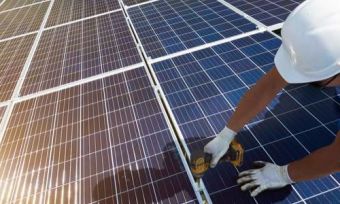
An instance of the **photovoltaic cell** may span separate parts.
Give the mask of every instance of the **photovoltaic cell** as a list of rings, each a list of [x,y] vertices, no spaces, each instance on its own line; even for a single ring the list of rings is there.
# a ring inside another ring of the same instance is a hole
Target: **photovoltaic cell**
[[[224,0],[231,4],[239,9],[267,26],[269,26],[280,23],[284,22],[287,17],[298,5],[305,0],[250,0],[252,1],[246,0]]]
[[[148,56],[155,58],[190,48],[200,45],[236,35],[256,29],[256,26],[241,16],[237,14],[219,2],[215,1],[183,1],[172,0],[168,1],[158,1],[135,7],[128,9],[129,15],[144,48]]]
[[[84,0],[77,0],[73,1],[65,0],[61,0],[59,1],[55,1],[50,14],[47,22],[46,27],[48,27],[68,22],[99,14],[118,9],[120,9],[119,0],[98,0],[94,1]]]
[[[43,3],[34,5],[18,9],[0,13],[0,39],[2,39],[38,30],[39,29],[49,4],[49,2],[45,2]]]
[[[25,101],[16,104],[14,108],[0,148],[0,201],[4,203],[21,202],[34,203],[38,201],[44,203],[88,203],[92,202],[107,203],[197,203],[196,198],[186,172],[179,157],[166,121],[150,84],[144,68],[136,69]]]
[[[64,26],[44,31],[32,61],[27,75],[20,93],[25,95],[75,81],[123,67],[141,62],[141,59],[132,35],[121,11]]]
[[[10,99],[15,87],[21,73],[27,57],[31,49],[31,47],[36,36],[35,34],[34,34],[23,37],[17,38],[11,40],[0,42],[0,101],[5,101]]]
[[[14,1],[6,0],[0,7],[0,12],[3,11],[16,8],[19,7],[20,7],[32,4],[37,3],[44,1],[45,0],[26,0]],[[0,2],[1,4],[1,0]]]
[[[293,87],[289,87],[281,92],[268,106],[266,110],[261,113],[244,129],[237,135],[237,139],[243,144],[246,150],[244,164],[239,170],[228,164],[218,166],[207,172],[203,180],[214,203],[223,203],[227,198],[236,203],[268,203],[277,202],[288,203],[297,202],[303,199],[307,199],[317,194],[321,196],[330,189],[338,188],[339,184],[335,176],[328,176],[311,181],[301,182],[279,190],[263,193],[254,199],[250,197],[248,192],[244,193],[236,183],[238,172],[252,167],[252,162],[258,160],[268,161],[283,165],[303,157],[315,150],[332,142],[338,129],[327,127],[338,120],[340,116],[340,105],[338,96],[328,96],[325,91],[330,93],[336,88],[330,88],[324,91],[318,90],[307,85],[301,85]],[[268,33],[262,33],[184,55],[156,63],[152,65],[181,131],[190,151],[201,148],[217,134],[225,125],[243,94],[262,76],[274,66],[273,61],[274,56],[281,43],[280,40]],[[308,94],[308,97],[300,97]],[[340,192],[336,191],[338,197]]]

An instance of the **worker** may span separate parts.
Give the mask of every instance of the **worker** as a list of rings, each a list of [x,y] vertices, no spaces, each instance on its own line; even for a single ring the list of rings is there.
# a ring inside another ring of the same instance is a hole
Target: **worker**
[[[307,0],[296,8],[288,17],[284,23],[282,29],[282,44],[274,58],[275,66],[265,75],[244,95],[230,119],[226,127],[212,140],[204,147],[204,152],[212,154],[211,167],[214,167],[220,159],[227,151],[230,143],[234,138],[238,131],[249,121],[265,108],[268,103],[288,84],[303,83],[310,83],[319,87],[323,87],[340,86],[340,4],[338,0]],[[267,189],[276,189],[297,182],[314,179],[340,171],[340,131],[338,131],[337,136],[332,144],[315,151],[303,158],[283,166],[261,161],[256,162],[261,168],[252,169],[241,172],[237,181],[243,191],[250,190],[251,196],[255,196]]]

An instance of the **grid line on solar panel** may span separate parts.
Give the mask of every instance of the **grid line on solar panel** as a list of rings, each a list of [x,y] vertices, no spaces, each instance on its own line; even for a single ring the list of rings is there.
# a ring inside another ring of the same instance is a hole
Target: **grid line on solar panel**
[[[62,0],[60,1],[56,1],[54,4],[50,15],[46,27],[49,27],[77,20],[92,16],[95,16],[104,13],[120,9],[120,5],[118,0],[102,0],[96,1],[78,0],[76,1]]]
[[[280,41],[267,33],[251,36],[178,57],[153,64],[153,68],[169,103],[173,113],[189,149],[202,148],[204,144],[222,128],[231,114],[230,108],[234,108],[242,95],[251,86],[267,71],[273,66],[273,58],[275,53],[280,45]],[[283,164],[302,157],[310,152],[310,145],[311,139],[306,139],[303,135],[307,132],[314,135],[317,130],[322,129],[324,133],[329,135],[328,139],[317,143],[325,145],[332,141],[335,134],[327,127],[328,123],[334,122],[340,115],[340,106],[334,99],[308,86],[303,86],[299,88],[284,91],[268,106],[268,110],[258,116],[253,122],[264,120],[260,122],[254,123],[249,126],[250,131],[246,129],[239,133],[238,138],[245,147],[248,155],[253,154],[253,156],[245,156],[248,162],[260,159]],[[207,173],[205,184],[214,202],[221,202],[227,196],[235,195],[235,201],[241,201],[254,202],[248,195],[240,192],[233,178],[237,176],[237,170],[229,166],[220,166],[213,172]],[[270,195],[266,193],[255,199],[259,203],[271,201],[272,202],[284,199],[284,202],[294,202],[313,194],[320,193],[339,185],[332,175],[318,180],[296,184],[290,191],[289,187]],[[307,91],[314,100],[305,106],[299,102],[298,95]],[[321,110],[325,103],[331,110],[323,115],[312,114],[310,110]],[[281,148],[291,145],[292,149],[287,151]],[[316,138],[316,141],[322,141],[322,138]],[[328,120],[324,119],[325,115],[329,116]],[[318,93],[321,97],[316,97]]]
[[[49,5],[49,1],[35,5],[26,7],[12,11],[0,13],[0,39],[3,39],[22,34],[29,32],[35,31],[39,29],[42,22],[45,14]]]
[[[26,95],[90,77],[114,70],[120,68],[140,63],[141,59],[139,52],[122,12],[116,12],[107,15],[60,27],[45,31],[42,36],[39,45],[30,65],[29,71],[25,79],[21,92],[22,95]]]
[[[8,41],[0,42],[0,101],[5,101],[11,99],[11,97],[17,82],[20,76],[20,74],[27,58],[36,35],[29,35],[24,37],[14,39]]]
[[[11,5],[14,6],[9,8],[3,9],[1,5],[0,8],[0,13],[5,12],[12,11],[18,9],[20,9],[26,7],[31,6],[45,2],[47,2],[51,0],[38,0],[40,1],[31,2],[33,1],[27,2],[29,1],[23,2],[25,1],[9,1],[7,2],[23,3],[25,4],[23,4]]]
[[[229,9],[218,1],[202,1],[198,2],[190,1],[157,1],[128,9],[128,13],[139,38],[147,55],[153,58],[159,57],[208,43],[251,31],[256,30],[256,26],[238,14]]]
[[[269,26],[284,22],[290,12],[294,10],[299,4],[303,2],[303,0],[256,0],[252,1],[238,0],[224,0],[228,3],[234,6],[248,15],[254,18],[264,24]]]
[[[138,202],[146,203],[153,202],[197,203],[195,195],[185,170],[180,160],[169,129],[156,96],[147,76],[144,68],[138,68],[57,92],[16,103],[7,127],[0,150],[0,163],[7,168],[0,168],[0,200],[6,202],[33,202],[37,200],[44,202],[50,201],[87,203],[92,202]]]
[[[123,0],[124,5],[129,6],[129,7],[132,6],[136,6],[149,3],[156,1],[159,1],[157,0]]]

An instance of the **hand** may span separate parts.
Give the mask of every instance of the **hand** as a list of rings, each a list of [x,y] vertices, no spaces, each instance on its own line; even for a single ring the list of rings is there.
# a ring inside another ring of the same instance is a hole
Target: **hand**
[[[253,169],[241,172],[237,181],[237,183],[241,185],[241,190],[245,191],[247,190],[251,190],[251,196],[256,196],[263,191],[269,189],[274,189],[281,188],[289,184],[293,183],[288,174],[288,165],[283,166],[279,166],[275,164],[270,163],[261,161],[254,162],[255,165],[261,166],[263,168]]]
[[[204,147],[204,152],[208,153],[212,155],[212,159],[210,165],[211,168],[214,168],[222,156],[226,153],[228,149],[230,144],[234,138],[236,134],[235,132],[227,127],[225,127],[219,134]]]

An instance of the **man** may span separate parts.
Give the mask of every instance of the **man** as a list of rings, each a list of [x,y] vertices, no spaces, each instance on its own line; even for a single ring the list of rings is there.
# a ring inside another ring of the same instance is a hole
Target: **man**
[[[227,151],[230,143],[241,128],[261,111],[288,83],[311,83],[322,87],[327,86],[327,87],[340,85],[340,4],[339,0],[329,0],[325,1],[317,0],[307,0],[295,9],[289,16],[283,26],[282,31],[282,44],[275,57],[275,67],[270,71],[251,88],[241,100],[239,104],[227,125],[217,136],[205,146],[204,151],[213,155],[211,164],[211,168],[215,166],[219,160]],[[262,165],[262,168],[248,170],[240,173],[237,181],[241,186],[241,190],[251,190],[251,196],[255,196],[264,190],[280,188],[292,183],[316,178],[340,171],[340,130],[336,138],[333,143],[314,152],[302,159],[283,166],[279,166],[275,164],[260,161],[255,163]]]

